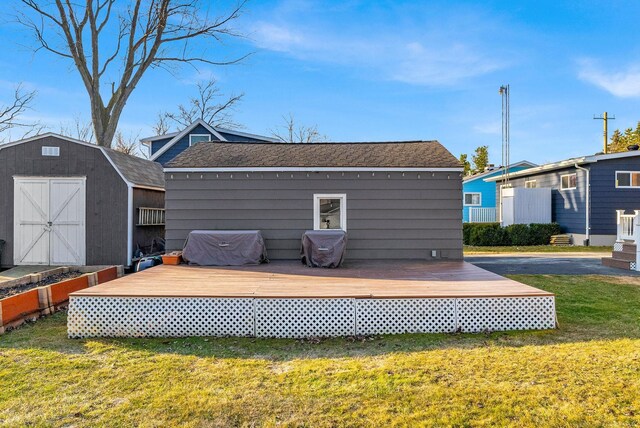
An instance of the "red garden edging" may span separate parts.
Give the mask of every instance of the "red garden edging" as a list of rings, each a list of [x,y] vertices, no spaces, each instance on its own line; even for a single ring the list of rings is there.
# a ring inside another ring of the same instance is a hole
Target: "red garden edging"
[[[79,277],[66,280],[48,286],[42,287],[49,289],[49,300],[50,306],[55,306],[65,302],[69,299],[69,294],[75,291],[81,290],[89,287],[89,277],[94,274],[86,274]]]
[[[37,318],[41,315],[48,315],[65,306],[69,299],[69,294],[79,290],[110,281],[122,275],[122,267],[113,266],[93,272],[86,273],[78,277],[64,280],[56,283],[31,289],[15,295],[0,299],[0,335],[8,328],[16,327],[28,320]]]

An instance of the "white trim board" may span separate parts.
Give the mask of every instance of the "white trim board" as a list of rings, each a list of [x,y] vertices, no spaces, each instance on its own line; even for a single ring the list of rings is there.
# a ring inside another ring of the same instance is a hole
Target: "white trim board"
[[[164,173],[197,172],[266,172],[347,172],[415,172],[463,172],[463,168],[400,168],[370,167],[214,167],[200,168],[178,167],[174,168],[164,168]]]
[[[314,230],[340,230],[347,231],[347,194],[343,193],[337,194],[332,194],[327,193],[323,194],[313,194],[313,218]],[[340,229],[320,229],[320,199],[340,199]]]
[[[151,156],[149,160],[154,161],[185,136],[193,129],[197,126],[201,125],[222,142],[228,141],[212,127],[203,120],[202,119],[198,119],[175,136],[160,149],[156,153]]]
[[[463,181],[465,184],[476,180],[492,174],[499,173],[504,174],[504,167],[500,166],[492,170],[476,174],[470,176],[464,177]],[[528,161],[523,160],[512,164],[507,167],[507,171],[508,170],[521,166],[527,166],[531,168],[536,167],[538,165]],[[516,172],[509,172],[510,176]]]
[[[509,178],[517,178],[555,170],[573,167],[577,165],[583,165],[613,159],[615,159],[640,156],[640,151],[629,151],[618,153],[593,155],[574,158],[552,163],[549,163],[541,166],[528,169],[509,174]],[[492,182],[502,181],[502,176],[486,178],[483,181]]]
[[[136,188],[154,190],[164,190],[164,189],[141,185],[138,185],[127,180],[120,170],[113,161],[106,151],[108,148],[91,143],[86,142],[51,132],[48,132],[43,134],[4,144],[0,144],[0,150],[22,144],[39,140],[48,137],[52,137],[94,149],[100,150],[110,164],[118,174],[127,186],[131,186]]]

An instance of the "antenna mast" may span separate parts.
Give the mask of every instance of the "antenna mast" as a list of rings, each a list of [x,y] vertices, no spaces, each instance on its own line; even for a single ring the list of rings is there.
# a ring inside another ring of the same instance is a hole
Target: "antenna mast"
[[[510,84],[502,85],[499,90],[502,100],[502,146],[503,184],[506,188],[507,184],[508,186],[509,174],[508,168],[510,163]]]

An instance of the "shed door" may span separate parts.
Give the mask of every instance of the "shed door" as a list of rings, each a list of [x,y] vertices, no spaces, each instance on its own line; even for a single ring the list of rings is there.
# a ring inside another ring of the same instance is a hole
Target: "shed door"
[[[14,194],[14,264],[19,265],[85,265],[85,179],[69,178],[15,178]]]

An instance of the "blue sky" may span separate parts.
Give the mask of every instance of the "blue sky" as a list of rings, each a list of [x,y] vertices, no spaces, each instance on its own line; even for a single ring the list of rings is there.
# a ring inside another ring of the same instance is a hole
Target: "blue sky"
[[[634,127],[640,116],[640,45],[637,30],[640,2],[634,1],[486,1],[436,1],[410,2],[388,1],[257,1],[249,2],[236,27],[248,36],[242,40],[227,40],[224,46],[201,46],[214,59],[255,52],[239,66],[184,68],[173,74],[160,70],[151,70],[131,97],[120,122],[123,131],[147,136],[159,110],[171,110],[195,93],[195,81],[215,75],[225,93],[246,93],[235,116],[248,132],[267,133],[282,123],[282,116],[292,113],[300,124],[315,126],[332,141],[440,140],[453,154],[470,153],[479,145],[489,145],[492,162],[500,163],[500,84],[511,84],[511,161],[526,159],[539,163],[598,152],[602,145],[602,122],[591,119],[605,110],[616,116],[609,129]],[[8,21],[0,27],[0,100],[6,100],[17,81],[39,92],[31,117],[48,124],[53,132],[76,116],[89,120],[87,97],[78,75],[69,63],[44,52],[34,54],[24,46],[30,43],[29,35]],[[226,5],[211,1],[211,12]]]

